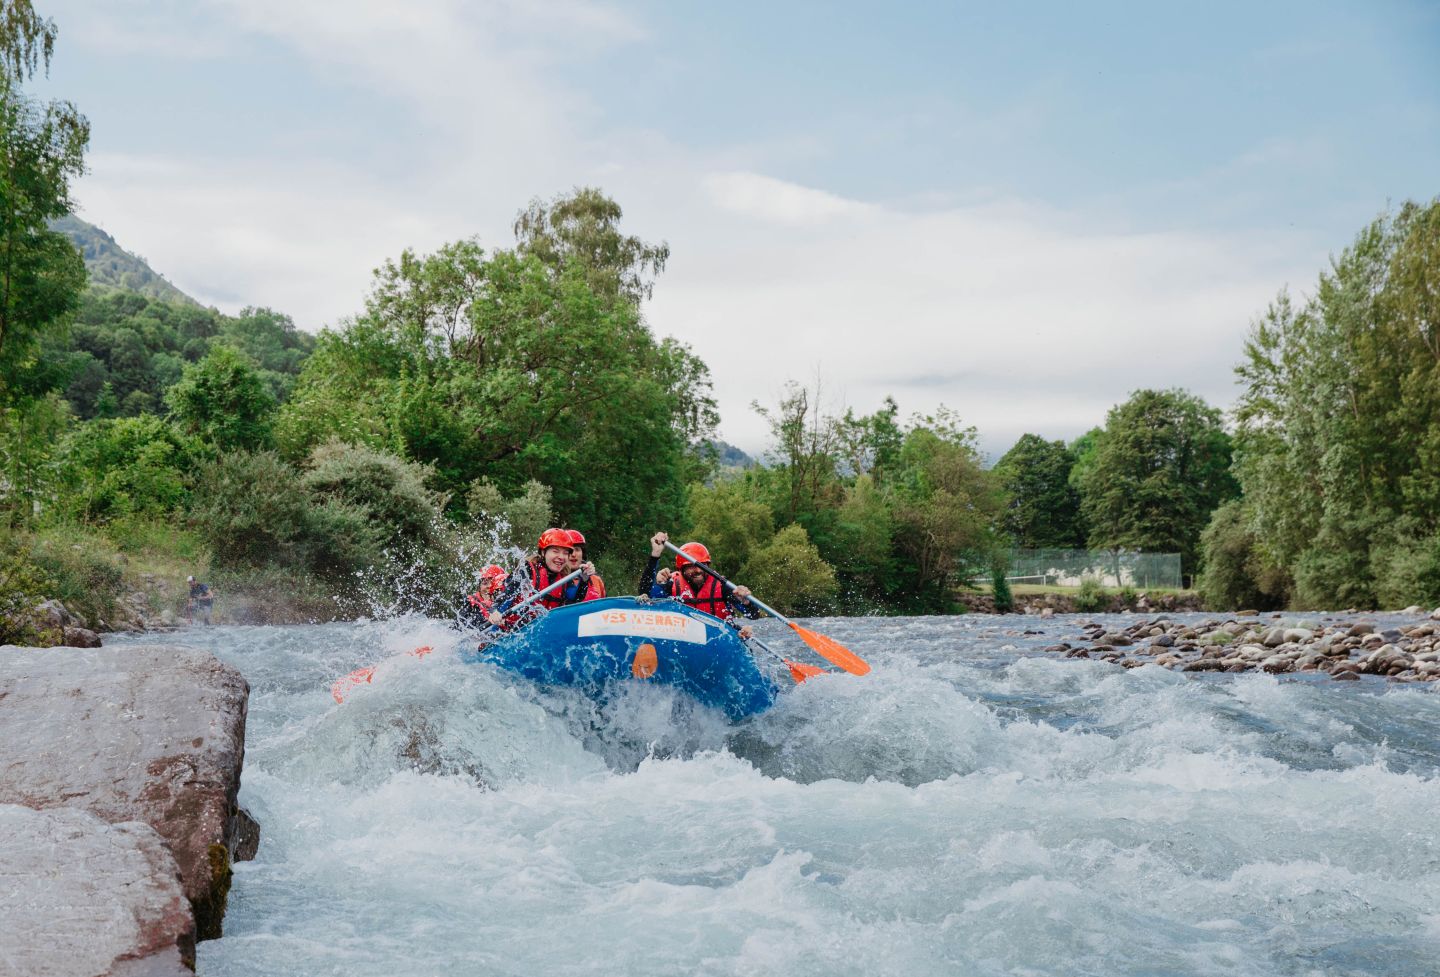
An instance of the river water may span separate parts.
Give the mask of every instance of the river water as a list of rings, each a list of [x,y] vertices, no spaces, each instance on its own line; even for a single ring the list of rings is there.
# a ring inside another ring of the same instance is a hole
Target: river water
[[[633,684],[602,705],[458,660],[455,633],[428,619],[300,627],[228,627],[185,631],[174,640],[208,648],[246,674],[252,689],[241,801],[263,825],[258,858],[237,866],[223,939],[199,945],[201,976],[705,974],[1440,975],[1440,700],[1433,688],[1253,675],[1195,675],[1044,655],[1041,646],[1076,633],[1072,619],[953,617],[811,621],[873,663],[869,677],[826,676],[794,689],[771,711],[736,728],[661,688]],[[328,691],[335,677],[379,660],[375,681],[338,706]],[[761,631],[789,650],[785,633],[768,621]],[[404,653],[421,644],[438,650],[422,659]]]

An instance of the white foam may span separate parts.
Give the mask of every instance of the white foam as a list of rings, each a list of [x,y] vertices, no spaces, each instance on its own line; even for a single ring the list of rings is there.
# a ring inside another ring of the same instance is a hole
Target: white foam
[[[1416,973],[1435,958],[1440,879],[1430,824],[1440,804],[1436,746],[1415,736],[1439,717],[1432,694],[1354,695],[1355,690],[1255,677],[1198,681],[1169,671],[998,653],[1005,635],[963,621],[827,621],[824,627],[877,665],[865,680],[840,675],[806,682],[769,713],[737,729],[667,691],[635,686],[601,705],[569,691],[546,691],[444,652],[414,660],[408,648],[446,637],[431,624],[216,631],[206,637],[252,679],[252,720],[242,800],[263,822],[260,858],[238,868],[224,939],[200,945],[200,972],[210,975],[651,974],[1133,974]],[[376,682],[338,708],[325,691],[334,676],[379,659]]]

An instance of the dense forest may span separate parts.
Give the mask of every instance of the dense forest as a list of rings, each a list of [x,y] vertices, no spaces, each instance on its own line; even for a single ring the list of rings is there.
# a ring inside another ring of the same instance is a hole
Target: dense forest
[[[426,254],[404,249],[378,269],[352,314],[312,337],[276,310],[248,308],[233,316],[195,304],[108,236],[71,218],[70,184],[82,171],[89,124],[72,104],[34,100],[24,85],[51,56],[55,25],[18,15],[0,39],[0,134],[7,160],[0,213],[0,511],[0,639],[33,637],[27,608],[56,596],[95,623],[125,620],[124,596],[137,589],[164,603],[164,582],[197,571],[269,615],[300,617],[410,608],[444,614],[497,547],[527,548],[548,523],[583,528],[614,592],[626,590],[657,527],[706,539],[720,567],[793,612],[944,612],[956,609],[957,588],[989,582],[1003,610],[1007,553],[1017,546],[1176,552],[1212,607],[1389,606],[1440,600],[1440,202],[1407,204],[1364,229],[1302,299],[1281,291],[1236,355],[1242,395],[1231,418],[1184,390],[1137,390],[1071,444],[1028,433],[990,468],[976,449],[976,432],[949,411],[906,416],[892,399],[871,414],[822,410],[820,391],[793,384],[776,403],[753,405],[769,424],[772,442],[760,463],[719,440],[709,372],[699,352],[651,331],[644,312],[670,255],[668,246],[626,234],[620,204],[593,187],[530,203],[516,215],[511,242],[459,239]]]
[[[50,228],[68,238],[80,253],[85,264],[91,290],[103,292],[115,290],[193,306],[201,305],[152,269],[144,259],[125,250],[108,233],[71,213],[49,221]]]

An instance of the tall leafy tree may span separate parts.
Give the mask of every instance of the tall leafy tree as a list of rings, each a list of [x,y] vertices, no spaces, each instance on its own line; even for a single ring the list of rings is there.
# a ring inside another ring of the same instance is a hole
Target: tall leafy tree
[[[83,172],[83,160],[89,137],[89,123],[69,101],[40,102],[27,96],[21,86],[43,67],[48,70],[57,32],[53,21],[37,16],[29,0],[6,0],[0,7],[0,396],[14,395],[15,379],[31,365],[28,361],[41,334],[63,322],[76,306],[85,278],[82,259],[67,239],[47,227],[49,221],[68,213],[71,205],[70,182]]]
[[[1081,522],[1079,493],[1070,483],[1070,475],[1075,463],[1075,455],[1061,441],[1047,441],[1036,435],[1026,433],[995,465],[994,474],[1006,499],[1001,528],[1018,546],[1032,548],[1068,548],[1084,546],[1084,535]]]
[[[251,360],[234,349],[222,346],[214,349],[198,363],[186,368],[183,378],[166,395],[175,422],[186,432],[222,449],[255,451],[270,447],[275,401]]]
[[[646,268],[657,268],[651,246],[631,246],[615,225],[620,212],[588,196],[571,207],[566,198],[521,216],[519,248],[488,253],[475,240],[455,242],[428,256],[407,251],[378,270],[363,313],[322,337],[279,421],[279,444],[293,458],[333,436],[386,449],[433,466],[440,486],[462,499],[469,483],[486,476],[507,496],[532,479],[552,487],[555,516],[584,529],[598,549],[620,536],[643,536],[644,526],[677,520],[683,507],[685,485],[697,475],[692,447],[709,439],[716,419],[705,365],[680,343],[657,341],[644,324],[634,284]],[[598,206],[601,217],[583,217]]]
[[[898,461],[900,466],[893,483],[896,497],[894,535],[902,586],[896,596],[916,609],[945,610],[951,605],[954,586],[990,569],[996,547],[994,527],[1000,513],[1000,497],[989,474],[982,469],[972,428],[961,428],[953,414],[942,408],[936,416],[916,418],[907,432]]]
[[[813,390],[793,382],[788,384],[778,404],[773,408],[753,403],[752,408],[768,422],[775,445],[774,456],[781,474],[782,495],[778,502],[777,517],[781,525],[800,521],[815,535],[815,516],[833,510],[840,500],[840,487],[837,481],[837,456],[840,444],[836,420],[822,413],[820,406],[821,392],[819,385]]]
[[[81,174],[90,125],[70,102],[40,102],[27,96],[21,86],[42,68],[48,69],[58,31],[52,20],[38,16],[29,0],[0,1],[0,504],[6,525],[26,521],[47,499],[55,469],[52,447],[66,421],[65,406],[50,390],[57,382],[53,371],[34,354],[42,334],[62,326],[75,307],[86,279],[82,259],[65,238],[49,229],[46,222],[69,212],[71,180]]]
[[[622,233],[619,226],[623,213],[620,205],[597,188],[584,187],[546,202],[534,200],[517,216],[513,227],[520,253],[536,257],[557,272],[572,260],[580,265],[597,294],[607,298],[619,298],[636,305],[653,295],[655,277],[663,270],[671,252],[666,242],[650,243],[632,235]]]
[[[1103,432],[1096,442],[1094,459],[1082,482],[1082,512],[1089,526],[1091,547],[1181,553],[1183,565],[1191,572],[1196,571],[1200,535],[1214,510],[1238,491],[1230,471],[1231,445],[1219,412],[1199,398],[1180,390],[1141,390],[1109,412]]]
[[[1238,406],[1237,473],[1245,491],[1244,516],[1267,560],[1293,576],[1295,603],[1312,607],[1403,603],[1440,597],[1440,554],[1440,491],[1433,473],[1440,468],[1440,324],[1440,200],[1425,205],[1409,204],[1367,226],[1321,277],[1312,299],[1299,304],[1283,292],[1253,326],[1238,373],[1244,387]]]

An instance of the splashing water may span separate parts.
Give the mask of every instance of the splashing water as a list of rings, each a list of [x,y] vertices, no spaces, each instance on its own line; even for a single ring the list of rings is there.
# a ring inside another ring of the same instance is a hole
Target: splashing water
[[[455,632],[428,618],[290,628],[214,628],[180,635],[239,667],[253,685],[242,801],[263,825],[258,859],[237,866],[223,939],[199,945],[199,972],[206,975],[715,974],[1417,975],[1440,972],[1440,855],[1432,827],[1440,804],[1440,699],[1429,688],[1283,679],[1257,674],[1201,677],[1041,655],[1037,649],[1072,628],[1063,620],[963,618],[829,620],[817,624],[876,666],[869,677],[828,676],[802,684],[764,715],[736,727],[661,688],[628,685],[602,704],[458,660]],[[338,707],[327,692],[335,676],[382,658],[375,681]],[[425,643],[438,651],[422,660],[403,653]]]

